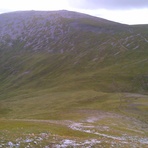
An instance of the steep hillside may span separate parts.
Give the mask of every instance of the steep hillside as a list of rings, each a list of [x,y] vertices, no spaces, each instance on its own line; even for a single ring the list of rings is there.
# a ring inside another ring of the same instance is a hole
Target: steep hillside
[[[27,11],[29,12],[16,12],[0,15],[0,49],[1,53],[0,58],[0,69],[1,89],[24,88],[24,87],[38,89],[54,87],[62,89],[78,89],[78,86],[88,89],[92,89],[104,91],[114,91],[112,86],[114,82],[119,84],[120,91],[139,92],[147,92],[148,88],[147,77],[148,68],[147,70],[148,40],[148,34],[143,30],[147,30],[147,26],[130,26],[116,23],[99,18],[93,17],[87,15],[74,12],[65,11],[45,12]]]
[[[147,147],[148,123],[148,29],[148,25],[138,25],[130,26],[83,14],[64,10],[64,11],[43,12],[35,11],[27,11],[8,13],[0,15],[0,147],[78,147],[128,147]]]
[[[42,12],[32,11],[25,12],[17,12],[2,14],[0,16],[0,77],[0,89],[1,93],[0,100],[10,100],[13,98],[29,98],[33,96],[53,93],[54,92],[64,92],[68,93],[74,91],[77,95],[77,91],[86,91],[118,93],[123,93],[127,92],[134,93],[142,93],[147,94],[148,90],[148,42],[147,25],[131,26],[121,24],[83,14],[74,12],[64,11]]]
[[[118,32],[128,32],[129,28],[125,25],[118,24],[101,19],[82,14],[71,12],[66,11],[50,12],[42,12],[31,11],[27,12],[16,12],[8,14],[2,14],[0,18],[0,42],[1,48],[10,49],[26,49],[34,51],[40,51],[38,50],[45,51],[54,53],[57,52],[62,53],[68,51],[75,50],[75,52],[83,48],[88,49],[92,48],[96,48],[105,41],[110,38],[109,35],[112,35]],[[105,33],[107,35],[104,37]]]

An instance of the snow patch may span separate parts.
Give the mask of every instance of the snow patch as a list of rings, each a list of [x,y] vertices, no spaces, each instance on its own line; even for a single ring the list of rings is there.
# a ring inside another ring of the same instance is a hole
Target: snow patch
[[[108,138],[116,140],[122,140],[120,141],[125,140],[127,140],[123,137],[118,137],[105,134],[99,133],[100,132],[95,132],[94,129],[92,130],[91,131],[92,127],[93,126],[86,126],[81,123],[73,123],[70,127],[71,129],[76,130],[87,133],[89,133],[97,135]],[[108,130],[108,127],[104,126],[106,127],[104,128]]]
[[[114,56],[118,55],[120,52],[120,51],[116,53],[115,52]]]
[[[87,146],[93,146],[97,144],[101,143],[101,141],[94,139],[86,140],[82,142],[77,142],[74,140],[65,139],[61,141],[60,144],[56,145],[56,148],[65,148],[70,146],[71,147],[82,146],[86,147]]]
[[[134,49],[133,47],[134,50],[140,47],[139,46],[138,44]]]
[[[14,146],[15,145],[11,142],[8,142],[8,146],[10,146],[10,148]]]

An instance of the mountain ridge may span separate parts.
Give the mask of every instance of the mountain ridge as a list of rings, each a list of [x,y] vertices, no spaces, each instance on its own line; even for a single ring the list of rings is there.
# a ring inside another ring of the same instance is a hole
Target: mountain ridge
[[[147,69],[145,69],[147,60],[146,54],[147,54],[148,41],[146,29],[147,25],[142,26],[132,26],[115,23],[102,19],[79,13],[66,11],[41,12],[31,11],[23,12],[15,12],[0,15],[0,33],[1,69],[1,81],[5,83],[5,78],[11,87],[15,84],[19,87],[31,80],[28,84],[33,80],[35,84],[38,82],[35,77],[40,78],[45,77],[48,81],[43,80],[41,87],[45,84],[50,85],[48,77],[54,78],[54,73],[62,76],[64,71],[69,75],[74,75],[71,73],[78,73],[83,76],[84,72],[91,73],[88,71],[95,71],[88,77],[93,77],[84,80],[92,82],[92,88],[95,88],[94,75],[99,72],[100,78],[105,74],[111,71],[113,71],[109,79],[111,80],[102,78],[103,80],[112,81],[119,71],[119,66],[124,67],[129,61],[129,65],[136,64],[138,65],[144,63],[142,71],[137,66],[137,71],[132,66],[131,68],[133,72],[128,77],[128,74],[120,74],[125,76],[121,79],[129,79],[124,82],[126,85],[121,88],[122,91],[130,90],[130,91],[140,89],[135,87],[135,82],[138,83],[137,87],[142,87],[142,89],[147,90]],[[111,86],[106,85],[113,85],[108,82],[105,84],[106,90],[112,90]],[[99,89],[104,88],[104,85],[101,79]],[[142,77],[137,74],[142,72]],[[133,87],[127,85],[126,81]],[[33,63],[29,66],[27,63]],[[115,71],[111,70],[111,66]],[[129,70],[127,67],[125,72]],[[20,80],[23,76],[25,78]],[[106,71],[103,69],[109,69]],[[37,85],[33,86],[37,88]],[[8,17],[1,17],[6,16]]]
[[[4,14],[0,15],[0,27],[3,28],[0,32],[1,40],[1,46],[6,46],[11,48],[17,42],[21,42],[23,48],[27,48],[31,47],[33,51],[34,50],[41,48],[40,45],[45,49],[45,47],[49,46],[54,45],[60,42],[63,44],[64,40],[64,38],[61,42],[62,37],[63,39],[64,37],[66,41],[67,40],[74,34],[78,39],[82,37],[79,37],[78,32],[83,31],[86,35],[86,32],[91,33],[93,36],[93,33],[101,34],[107,32],[108,35],[108,33],[115,34],[118,29],[119,28],[119,31],[123,31],[122,26],[126,27],[124,28],[129,28],[125,25],[124,25],[116,23],[99,18],[93,17],[79,13],[72,12],[66,11],[41,12],[35,11],[24,11],[22,12],[16,12]],[[6,39],[8,41],[7,46],[5,43]],[[121,25],[121,27],[117,27],[115,26]],[[68,34],[72,34],[71,33],[73,34],[69,36]],[[14,42],[9,42],[9,41],[13,41]],[[44,44],[44,48],[42,44]],[[47,48],[51,48],[53,47],[49,47]],[[47,50],[51,50],[53,49],[49,49]],[[1,17],[4,16],[6,17]],[[73,47],[68,47],[71,48]]]

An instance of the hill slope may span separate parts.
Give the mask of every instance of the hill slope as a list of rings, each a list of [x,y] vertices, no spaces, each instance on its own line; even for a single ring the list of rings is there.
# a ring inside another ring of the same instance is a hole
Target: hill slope
[[[79,13],[66,11],[41,12],[37,11],[23,12],[17,12],[2,14],[0,16],[0,147],[96,147],[147,147],[148,123],[148,32],[148,25],[140,25],[130,26],[113,22],[103,19]]]
[[[6,85],[10,84],[12,87],[12,83],[19,87],[25,86],[20,83],[31,83],[34,81],[38,84],[38,78],[47,79],[41,83],[49,85],[48,81],[53,72],[54,78],[56,73],[61,76],[66,73],[72,74],[75,72],[82,76],[87,82],[92,81],[94,86],[93,78],[97,80],[98,76],[103,77],[105,72],[107,78],[101,79],[107,81],[107,79],[114,79],[115,75],[118,75],[117,79],[127,81],[127,87],[131,85],[132,88],[123,89],[123,91],[147,91],[147,70],[147,50],[148,44],[147,35],[145,31],[147,26],[142,27],[142,30],[140,27],[130,26],[120,24],[78,13],[65,11],[53,12],[42,12],[30,11],[28,12],[17,12],[0,15],[0,31],[1,69],[0,74],[2,82],[9,78]],[[83,73],[89,73],[92,72],[90,75],[92,78],[83,77]],[[103,82],[106,87],[110,85]],[[138,82],[138,86],[134,85]]]
[[[85,96],[85,91],[87,95],[94,93],[94,94],[99,92],[110,93],[128,92],[135,93],[148,93],[148,42],[147,25],[143,26],[130,26],[117,23],[79,13],[66,11],[41,12],[35,11],[30,11],[26,12],[15,12],[0,15],[0,78],[0,88],[1,94],[0,99],[2,102],[5,100],[17,99],[19,103],[23,105],[22,98],[31,98],[31,103],[33,97],[38,97],[47,96],[51,93],[62,93],[65,100],[66,96],[75,93],[74,100],[79,102],[79,93]],[[14,114],[14,109],[17,105],[14,100],[14,108],[5,106],[5,102],[2,108],[2,116],[10,113]],[[52,105],[57,103],[59,100],[61,103],[62,96],[60,96],[57,101],[55,98]],[[64,104],[62,108],[67,108],[68,104]],[[37,112],[38,110],[38,102],[35,106]],[[61,110],[61,105],[58,109],[54,108],[53,110]],[[43,104],[42,109],[47,100],[45,99]],[[25,110],[28,109],[26,105]]]

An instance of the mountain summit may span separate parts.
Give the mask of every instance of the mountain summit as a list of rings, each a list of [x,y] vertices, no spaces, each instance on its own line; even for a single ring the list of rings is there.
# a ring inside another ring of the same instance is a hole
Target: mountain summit
[[[0,47],[8,49],[17,48],[33,50],[35,51],[42,50],[50,52],[61,52],[73,50],[78,50],[78,46],[82,45],[84,49],[97,48],[101,44],[107,40],[109,40],[110,36],[120,33],[121,34],[134,32],[129,26],[116,23],[99,18],[90,16],[89,15],[73,12],[63,10],[63,11],[44,12],[40,11],[27,11],[8,13],[0,15]],[[112,45],[113,43],[115,41],[112,41]]]

